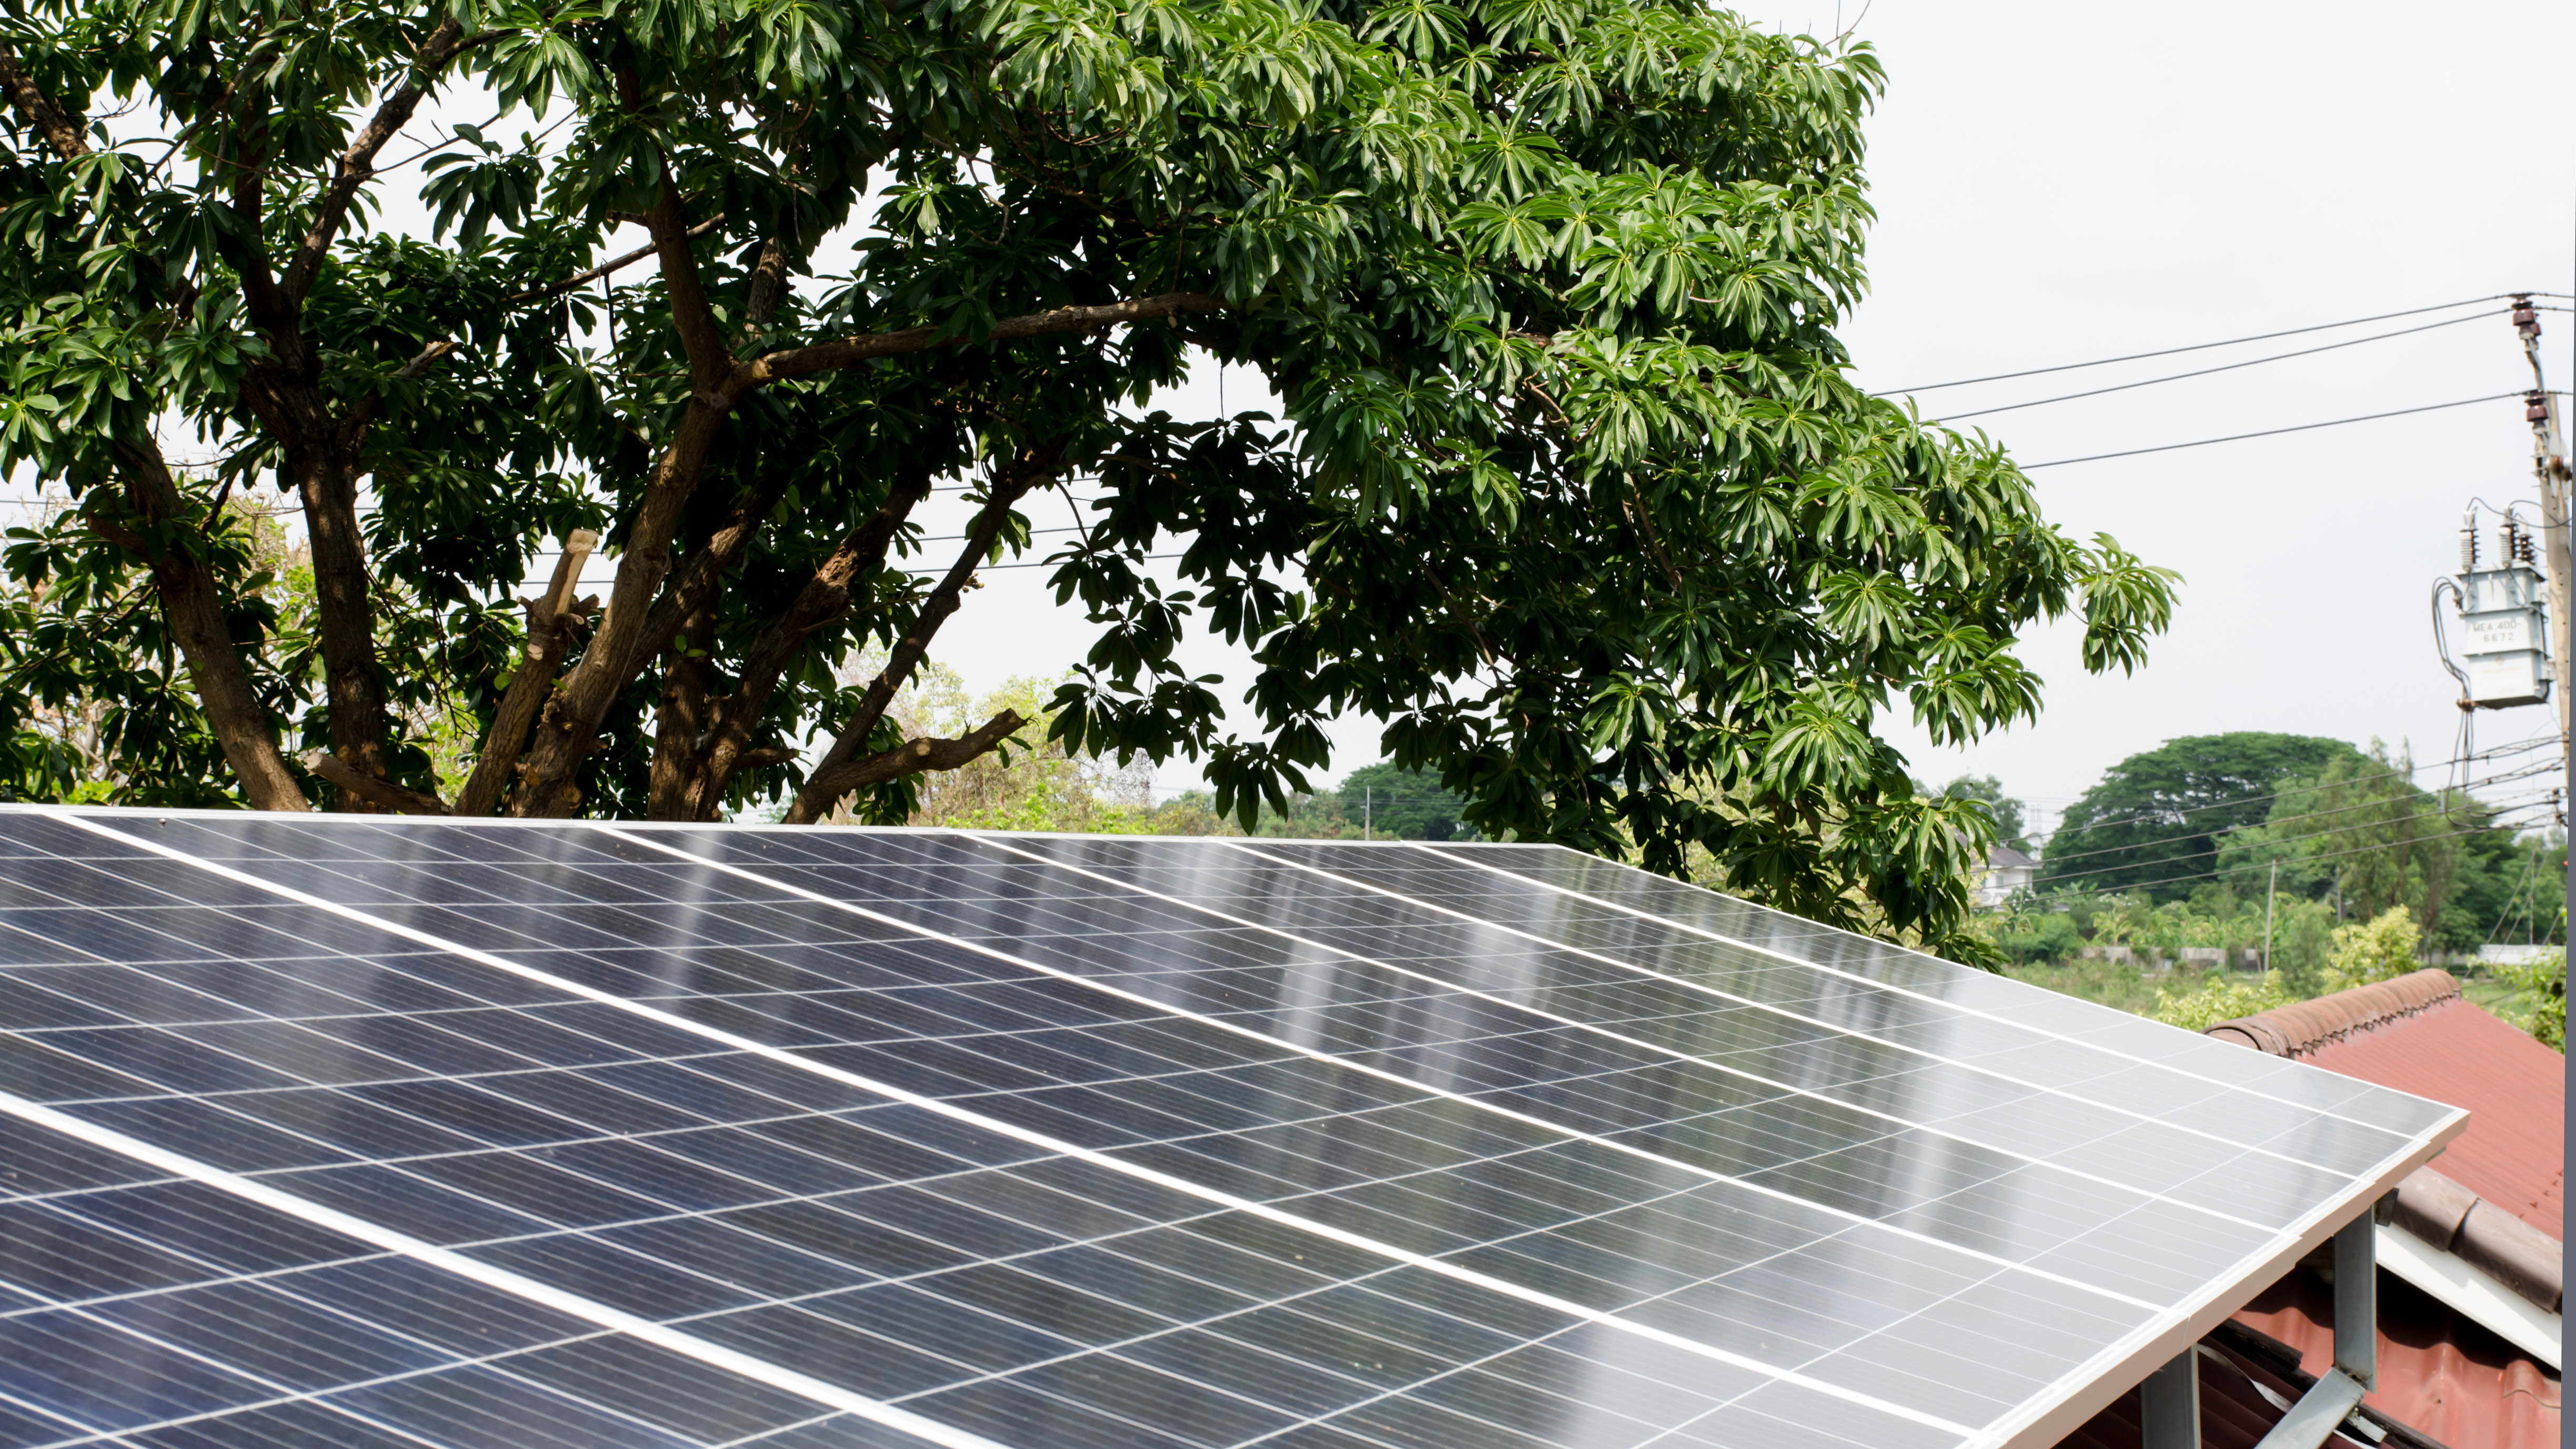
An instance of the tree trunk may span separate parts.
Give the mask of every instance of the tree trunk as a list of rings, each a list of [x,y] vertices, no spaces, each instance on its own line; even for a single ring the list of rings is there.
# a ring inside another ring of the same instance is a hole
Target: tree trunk
[[[290,444],[287,460],[301,497],[315,575],[318,634],[323,660],[333,754],[354,768],[378,779],[389,777],[387,700],[375,646],[370,577],[357,510],[357,480],[353,467],[328,444]],[[362,797],[343,796],[340,808],[372,811],[379,807]]]
[[[712,602],[700,605],[683,622],[666,671],[656,728],[656,746],[649,774],[647,818],[660,821],[698,820],[697,804],[707,772],[703,742],[710,728],[709,710],[713,672],[709,651],[714,636],[715,612]]]
[[[254,809],[303,812],[312,808],[282,756],[268,712],[251,686],[236,643],[224,621],[219,593],[204,564],[183,549],[164,547],[155,552],[144,537],[91,513],[94,529],[149,566],[167,626],[186,666],[213,735]],[[118,448],[132,511],[147,527],[164,524],[183,515],[184,506],[175,482],[157,452],[122,445]]]

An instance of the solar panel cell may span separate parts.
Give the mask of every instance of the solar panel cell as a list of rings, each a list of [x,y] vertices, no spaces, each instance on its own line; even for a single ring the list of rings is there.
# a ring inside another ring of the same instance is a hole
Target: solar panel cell
[[[1233,847],[834,832],[646,831],[249,817],[100,817],[112,836],[32,813],[0,813],[0,837],[49,884],[10,917],[50,935],[7,1034],[18,1123],[59,1120],[273,1215],[366,1226],[353,1261],[225,1268],[207,1284],[148,1284],[161,1323],[254,1292],[290,1295],[241,1319],[240,1345],[135,1398],[135,1412],[243,1428],[273,1414],[242,1383],[430,1443],[550,1442],[1020,1445],[1953,1444],[2080,1390],[2107,1349],[2286,1240],[2277,1227],[2356,1187],[2344,1159],[2408,1137],[2362,1104],[2334,1119],[2294,1092],[2254,1100],[2252,1164],[2317,1162],[2251,1189],[2159,1179],[2193,1129],[2072,1084],[1977,1065],[2019,1051],[2028,1074],[2073,1037],[1956,1000],[1954,972],[1725,903],[1688,908],[1876,971],[1784,959],[1422,852],[1347,851],[1321,871]],[[259,1357],[332,1312],[356,1317],[347,1367],[274,1382]],[[563,1322],[460,1346],[465,1291]],[[2113,1113],[2137,1150],[2088,1168],[2068,1143]],[[170,1249],[193,1267],[280,1248],[256,1236]],[[65,1149],[24,1176],[84,1185],[87,1160]],[[2234,1078],[2186,1075],[2204,1112],[2246,1091]],[[438,1366],[366,1380],[393,1346]],[[173,1210],[135,1196],[147,1242]]]

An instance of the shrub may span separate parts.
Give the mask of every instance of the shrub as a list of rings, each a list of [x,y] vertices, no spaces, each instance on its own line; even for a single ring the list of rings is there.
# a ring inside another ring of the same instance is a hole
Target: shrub
[[[2418,969],[2417,953],[2421,934],[2409,907],[2397,904],[2366,923],[2356,923],[2337,927],[2333,932],[2324,973],[2326,990],[2334,991],[2393,979]]]
[[[2214,975],[2193,991],[2177,994],[2160,989],[2151,1016],[2156,1020],[2193,1031],[2283,1005],[2295,999],[2284,985],[2278,971],[2266,971],[2258,978],[2246,980]]]
[[[2492,968],[2494,976],[2514,986],[2520,994],[2515,1004],[2518,1009],[2505,1013],[2506,1018],[2552,1048],[2564,1053],[2566,956],[2564,949],[2529,963],[2498,963]]]

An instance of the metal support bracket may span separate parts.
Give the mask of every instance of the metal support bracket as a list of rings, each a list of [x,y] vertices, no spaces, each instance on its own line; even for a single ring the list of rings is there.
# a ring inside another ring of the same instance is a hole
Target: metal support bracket
[[[2364,1387],[2338,1369],[2330,1369],[2293,1406],[2260,1442],[2255,1449],[2319,1449],[2360,1403],[2365,1393]]]

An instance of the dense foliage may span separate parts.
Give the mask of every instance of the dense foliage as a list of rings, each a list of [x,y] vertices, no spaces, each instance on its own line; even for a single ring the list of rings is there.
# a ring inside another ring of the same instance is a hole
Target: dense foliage
[[[2358,762],[2360,753],[2344,741],[2254,731],[2176,739],[2115,764],[2069,808],[2048,842],[2038,883],[2041,891],[2142,892],[2159,901],[2177,899],[2219,876],[2219,842],[2233,832],[2260,825],[2269,817],[2284,782],[2322,772],[2332,761]]]
[[[0,29],[9,150],[0,170],[0,466],[34,472],[76,506],[11,544],[5,789],[50,798],[80,783],[49,744],[48,713],[102,701],[125,722],[107,789],[119,799],[689,819],[782,803],[788,820],[905,816],[921,772],[965,765],[1021,735],[1023,713],[906,740],[889,708],[985,566],[1030,547],[1025,498],[1084,490],[1096,522],[1054,560],[1058,596],[1100,629],[1050,726],[1068,751],[1203,761],[1225,812],[1278,808],[1327,760],[1322,723],[1341,711],[1381,717],[1394,763],[1438,778],[1482,835],[1556,840],[1674,870],[1704,858],[1724,883],[1799,911],[1942,945],[1961,916],[1986,822],[1958,801],[1919,798],[1880,730],[1896,708],[1946,743],[2034,714],[2040,686],[2011,650],[2031,620],[2080,614],[2087,667],[2131,669],[2170,613],[2171,575],[2049,527],[2005,453],[1853,389],[1835,329],[1863,289],[1862,121],[1882,81],[1869,51],[1764,33],[1699,5],[1598,0],[892,0],[578,0],[543,8],[482,0],[34,0]],[[1261,372],[1287,418],[1138,416],[1132,406],[1212,357]],[[289,608],[233,520],[273,487],[310,545],[310,604]],[[1260,669],[1236,718],[1174,652],[1199,627],[1250,645]],[[600,609],[547,586],[543,552],[582,528],[602,532],[617,578]],[[931,489],[963,485],[978,509],[962,540],[927,540],[912,515]],[[435,237],[377,230],[378,202],[399,189],[438,217]],[[472,741],[462,783],[434,768],[442,730]],[[873,643],[886,663],[856,682],[840,666]]]

